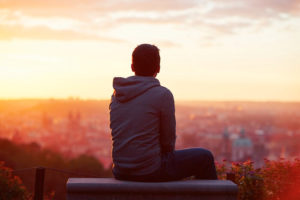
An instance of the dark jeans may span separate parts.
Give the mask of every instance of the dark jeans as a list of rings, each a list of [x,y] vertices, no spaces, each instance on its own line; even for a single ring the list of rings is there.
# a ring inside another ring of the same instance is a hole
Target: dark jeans
[[[192,176],[195,176],[196,179],[217,179],[216,169],[215,167],[214,160],[213,156],[211,152],[205,149],[199,148],[192,148],[190,149],[178,150],[162,155],[162,164],[160,169],[150,174],[141,176],[137,176],[119,175],[115,174],[115,179],[125,180],[138,181],[153,182],[157,182],[179,180]]]

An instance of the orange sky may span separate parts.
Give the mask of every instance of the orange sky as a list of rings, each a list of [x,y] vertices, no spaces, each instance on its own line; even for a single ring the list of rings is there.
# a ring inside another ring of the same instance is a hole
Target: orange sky
[[[156,44],[160,49],[162,59],[161,72],[158,76],[161,84],[171,89],[176,99],[183,100],[247,100],[300,101],[300,53],[299,49],[300,39],[300,0],[229,0],[225,1],[215,0],[133,0],[129,1],[121,0],[6,0],[0,1],[0,98],[66,98],[71,96],[85,98],[109,99],[112,92],[112,77],[132,75],[130,68],[131,52],[140,43]]]

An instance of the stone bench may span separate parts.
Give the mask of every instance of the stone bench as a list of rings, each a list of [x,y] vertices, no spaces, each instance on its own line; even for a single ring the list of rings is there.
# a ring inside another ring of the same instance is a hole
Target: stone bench
[[[121,181],[111,178],[70,178],[67,183],[67,200],[93,200],[97,199],[106,200],[155,200],[159,199],[166,200],[193,200],[197,199],[206,200],[232,200],[237,199],[237,194],[238,190],[237,185],[230,181],[226,180],[191,180],[183,181],[161,182],[149,183],[151,182],[141,182]]]

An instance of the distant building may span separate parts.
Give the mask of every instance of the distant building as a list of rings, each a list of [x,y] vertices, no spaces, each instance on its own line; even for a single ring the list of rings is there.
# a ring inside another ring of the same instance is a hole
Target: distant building
[[[232,161],[242,162],[252,158],[253,152],[253,144],[251,140],[252,139],[247,138],[245,134],[245,130],[243,129],[241,129],[239,137],[233,142],[232,147]]]
[[[221,146],[221,151],[222,159],[224,159],[228,161],[231,161],[231,150],[232,152],[231,145],[230,135],[228,129],[229,128],[225,128],[223,134],[222,133],[222,138],[220,148]]]
[[[255,137],[256,135],[255,141],[256,141],[253,147],[253,156],[254,166],[257,168],[259,168],[263,166],[264,164],[264,159],[268,157],[268,151],[265,144],[265,135],[263,130],[256,130],[255,133]]]

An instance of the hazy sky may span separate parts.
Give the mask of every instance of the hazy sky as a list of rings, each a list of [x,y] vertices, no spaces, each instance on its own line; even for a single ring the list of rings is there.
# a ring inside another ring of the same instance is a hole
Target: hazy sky
[[[126,77],[132,75],[130,68],[132,50],[140,43],[156,44],[160,48],[161,58],[161,72],[158,76],[161,84],[171,89],[176,100],[265,100],[300,101],[300,0],[150,0],[4,0],[0,0],[0,98],[59,98],[72,97],[107,99],[112,95],[112,80],[114,76]]]

